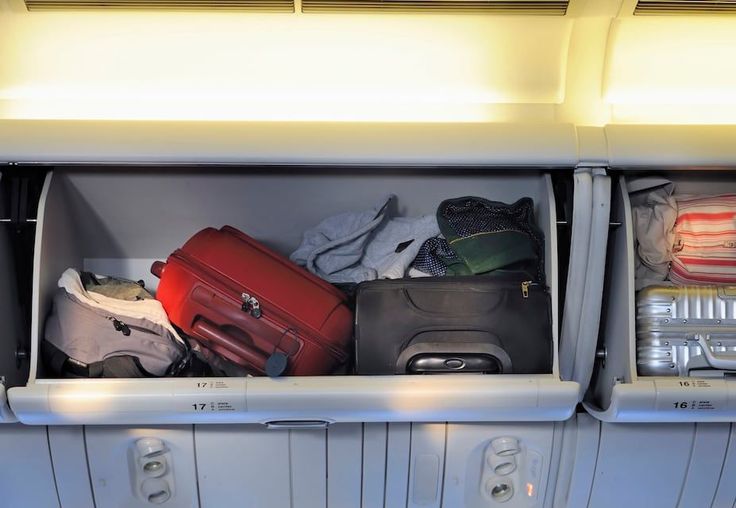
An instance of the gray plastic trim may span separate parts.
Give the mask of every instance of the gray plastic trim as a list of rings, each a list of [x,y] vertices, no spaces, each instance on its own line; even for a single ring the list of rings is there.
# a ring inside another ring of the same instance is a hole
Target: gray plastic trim
[[[580,400],[582,400],[591,378],[595,361],[604,285],[606,251],[609,231],[611,187],[610,179],[602,169],[594,169],[591,236],[588,253],[588,263],[585,282],[585,290],[582,307],[573,374],[571,379],[577,382],[581,388]]]
[[[0,160],[42,163],[244,164],[355,164],[448,165],[573,166],[578,162],[576,133],[573,124],[535,123],[410,123],[351,122],[234,122],[27,120],[0,120]]]
[[[570,256],[566,289],[566,298],[562,321],[562,327],[560,337],[560,376],[566,380],[572,380],[575,367],[575,352],[578,344],[581,316],[584,299],[585,282],[587,270],[592,217],[592,174],[590,168],[580,168],[575,171],[574,178],[574,199]]]

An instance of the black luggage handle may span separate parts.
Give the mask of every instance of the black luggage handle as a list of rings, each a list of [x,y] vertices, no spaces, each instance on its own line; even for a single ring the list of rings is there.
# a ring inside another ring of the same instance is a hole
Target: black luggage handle
[[[192,326],[192,330],[203,339],[231,353],[235,358],[231,357],[231,360],[241,364],[245,362],[246,366],[255,369],[256,373],[262,375],[266,373],[266,364],[269,357],[263,352],[255,348],[248,347],[239,340],[218,326],[206,319],[199,317]]]
[[[422,342],[411,345],[402,351],[397,360],[395,374],[444,373],[456,372],[477,373],[496,371],[495,374],[509,374],[513,371],[511,358],[500,346],[488,343],[431,342]]]
[[[193,332],[212,345],[211,349],[237,364],[253,369],[255,374],[277,377],[283,374],[288,369],[288,359],[285,354],[277,351],[270,354],[253,346],[249,347],[220,327],[206,319],[199,316],[192,326]]]

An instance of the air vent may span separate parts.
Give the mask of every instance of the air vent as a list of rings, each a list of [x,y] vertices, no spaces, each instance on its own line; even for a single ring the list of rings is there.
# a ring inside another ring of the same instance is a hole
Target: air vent
[[[634,13],[638,15],[674,15],[711,14],[716,15],[732,13],[730,14],[736,14],[736,0],[640,0],[637,3]]]
[[[274,12],[294,12],[294,0],[288,0],[25,0],[27,9],[31,11],[46,10],[106,10],[110,9],[131,10],[236,10]]]
[[[561,16],[566,13],[568,0],[302,0],[302,11],[306,13],[323,12],[365,11],[386,12],[409,12],[413,13],[426,12],[449,13],[479,13],[500,14],[553,15]]]

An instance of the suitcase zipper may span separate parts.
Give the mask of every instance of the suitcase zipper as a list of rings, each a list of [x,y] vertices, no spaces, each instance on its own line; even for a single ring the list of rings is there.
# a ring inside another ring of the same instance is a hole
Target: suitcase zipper
[[[241,308],[242,311],[250,313],[253,318],[259,319],[262,315],[262,313],[258,299],[254,297],[249,294],[244,292],[241,296],[242,303]]]
[[[115,330],[122,333],[126,337],[131,335],[131,331],[128,325],[114,317],[110,316],[107,316],[107,319],[111,321]]]
[[[528,299],[529,295],[529,287],[532,286],[537,286],[540,284],[533,282],[535,281],[528,280],[530,281],[525,281],[521,282],[521,288],[522,296],[524,299]]]
[[[138,332],[151,335],[158,336],[155,332],[140,326],[130,325],[112,316],[104,316],[111,321],[115,330],[121,333],[126,337],[131,335],[131,330],[134,330]]]

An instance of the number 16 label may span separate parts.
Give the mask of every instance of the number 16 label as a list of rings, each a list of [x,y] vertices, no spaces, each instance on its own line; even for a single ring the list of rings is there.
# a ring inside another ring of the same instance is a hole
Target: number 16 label
[[[654,381],[656,389],[656,409],[661,410],[692,411],[703,411],[707,412],[724,409],[727,403],[727,392],[724,380],[715,379],[711,380],[691,378],[692,379],[658,379]]]

